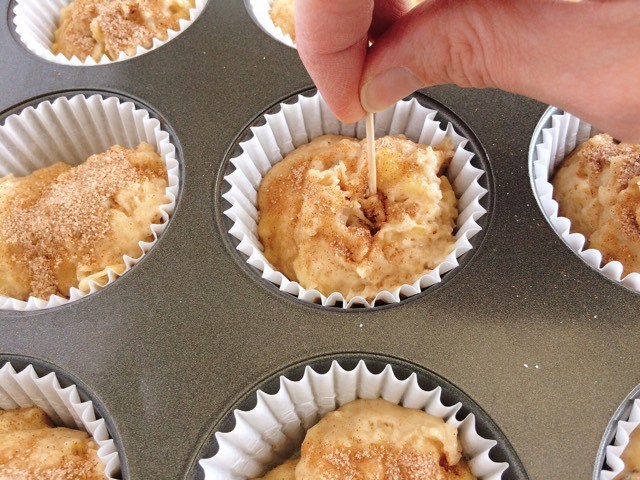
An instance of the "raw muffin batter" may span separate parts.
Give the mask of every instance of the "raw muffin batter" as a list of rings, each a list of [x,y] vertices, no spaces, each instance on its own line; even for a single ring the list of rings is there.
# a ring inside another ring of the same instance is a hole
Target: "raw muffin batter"
[[[59,27],[54,34],[55,39],[52,48],[54,54],[62,53],[67,59],[76,56],[83,61],[89,56],[98,62],[105,53],[111,60],[115,60],[122,51],[132,56],[139,45],[150,49],[154,38],[166,41],[168,29],[179,30],[179,19],[189,19],[189,9],[194,7],[195,0],[75,0],[61,11]]]
[[[340,291],[347,300],[359,295],[370,300],[379,292],[415,282],[421,276],[436,267],[455,247],[455,237],[453,233],[458,213],[456,197],[444,173],[453,155],[447,143],[436,148],[416,144],[402,136],[383,137],[376,141],[378,195],[367,195],[367,163],[365,142],[348,137],[327,135],[317,138],[292,152],[274,166],[264,177],[259,190],[258,201],[260,213],[258,231],[266,257],[273,266],[291,280],[298,281],[305,289],[316,289],[325,295]]]
[[[71,286],[88,292],[90,279],[102,284],[107,282],[107,268],[122,273],[125,269],[123,254],[136,258],[142,254],[138,242],[150,241],[153,237],[150,225],[161,220],[160,205],[166,202],[167,173],[165,163],[149,144],[143,143],[134,149],[115,146],[103,153],[91,156],[86,162],[75,167],[60,163],[36,171],[25,177],[8,176],[0,179],[0,295],[26,300],[30,296],[46,299],[53,294],[68,297]]]
[[[629,442],[621,456],[624,463],[624,469],[614,480],[640,480],[640,428],[636,428],[630,436]]]
[[[45,413],[37,407],[0,411],[0,479],[40,480],[53,479],[105,480],[104,466],[97,456],[98,446],[86,432],[60,427],[55,427]]]
[[[363,479],[398,480],[476,480],[462,456],[462,450],[457,435],[457,428],[420,410],[407,408],[379,399],[367,400],[359,399],[342,406],[337,410],[329,413],[307,432],[302,446],[300,459],[291,460],[270,472],[263,480]],[[295,466],[295,475],[290,472]]]
[[[273,0],[269,13],[272,20],[276,26],[280,28],[285,35],[289,35],[295,43],[294,9],[294,0]]]
[[[559,214],[570,219],[572,231],[582,233],[587,238],[588,246],[603,252],[603,262],[614,260],[620,261],[624,267],[624,273],[640,272],[640,145],[636,145],[616,142],[610,135],[602,134],[592,138],[578,147],[563,161],[553,180],[555,198],[559,205]]]
[[[295,470],[298,463],[300,459],[291,459],[276,467],[272,470],[268,472],[265,476],[255,479],[256,480],[295,480]]]

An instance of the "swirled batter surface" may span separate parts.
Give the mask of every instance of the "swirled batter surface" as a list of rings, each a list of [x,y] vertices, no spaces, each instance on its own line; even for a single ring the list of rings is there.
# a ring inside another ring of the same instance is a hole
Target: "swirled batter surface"
[[[359,295],[371,301],[378,292],[412,283],[442,262],[455,246],[454,230],[458,214],[456,196],[444,173],[453,155],[452,149],[446,144],[435,148],[414,143],[403,136],[382,137],[376,141],[378,195],[368,195],[366,150],[364,141],[342,136],[324,135],[298,148],[272,167],[262,180],[258,197],[260,215],[258,229],[266,258],[289,279],[297,281],[306,289],[316,289],[325,295],[340,291],[347,300]]]

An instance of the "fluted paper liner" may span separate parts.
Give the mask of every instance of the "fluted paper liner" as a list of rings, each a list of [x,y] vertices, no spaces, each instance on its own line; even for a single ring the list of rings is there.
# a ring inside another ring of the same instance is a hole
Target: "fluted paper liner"
[[[26,301],[0,295],[0,310],[35,310],[62,305],[98,291],[135,266],[153,246],[164,231],[174,210],[179,189],[180,173],[175,146],[171,143],[169,134],[161,129],[160,122],[150,116],[148,111],[129,102],[113,97],[94,95],[90,96],[76,95],[71,98],[60,97],[52,101],[43,101],[35,107],[27,107],[19,113],[9,116],[0,127],[0,178],[9,174],[24,176],[39,168],[46,167],[60,161],[75,165],[82,163],[91,155],[103,152],[116,144],[131,148],[144,141],[152,145],[165,162],[168,174],[167,203],[159,206],[162,218],[160,223],[150,225],[151,241],[139,241],[140,255],[135,258],[123,256],[125,270],[120,275],[112,269],[108,270],[108,282],[104,284],[89,279],[87,292],[72,287],[69,299],[54,295],[47,300],[31,297]]]
[[[196,0],[195,7],[189,10],[190,15],[189,19],[179,19],[179,30],[167,29],[167,40],[153,39],[151,48],[138,46],[134,55],[130,56],[121,51],[116,60],[111,60],[104,54],[97,63],[90,55],[83,61],[74,56],[70,59],[61,54],[54,54],[51,50],[54,40],[54,32],[58,27],[61,10],[74,0],[16,0],[16,4],[13,10],[14,16],[13,21],[17,35],[26,47],[33,53],[46,60],[60,64],[76,66],[88,66],[108,64],[139,56],[160,47],[170,41],[181,33],[194,22],[201,13],[207,0]]]
[[[630,436],[635,429],[640,425],[640,399],[634,399],[628,419],[625,421],[622,420],[618,422],[613,444],[606,447],[606,462],[611,470],[601,470],[599,480],[612,480],[624,470],[624,463],[621,457],[629,442]]]
[[[0,370],[0,409],[5,410],[36,406],[45,411],[56,425],[84,431],[91,435],[99,448],[97,452],[98,457],[105,466],[105,473],[108,479],[112,480],[120,477],[120,459],[114,442],[109,433],[104,419],[97,417],[91,401],[82,401],[79,396],[76,385],[72,385],[66,388],[61,388],[55,373],[52,372],[40,378],[31,364],[23,370],[17,373],[11,363],[6,363]]]
[[[258,211],[257,206],[258,189],[262,178],[271,167],[296,148],[323,134],[338,134],[360,138],[365,138],[365,121],[354,124],[342,124],[331,112],[319,94],[310,97],[300,96],[295,104],[281,104],[278,113],[265,115],[266,125],[251,128],[253,137],[239,145],[244,152],[230,161],[236,169],[224,178],[231,188],[222,196],[232,205],[223,213],[235,223],[228,232],[240,242],[236,248],[248,257],[247,262],[261,272],[264,279],[277,285],[281,291],[289,293],[304,301],[332,306],[341,301],[343,308],[358,306],[373,307],[376,301],[399,303],[402,297],[409,297],[441,281],[442,275],[458,266],[458,257],[472,249],[470,239],[482,229],[476,221],[486,213],[479,200],[488,192],[477,181],[485,173],[471,164],[474,154],[464,148],[468,140],[457,133],[450,123],[444,130],[435,118],[437,111],[422,106],[416,99],[401,101],[376,116],[376,136],[403,134],[415,142],[435,146],[447,138],[452,142],[455,153],[446,174],[458,199],[459,215],[455,232],[455,249],[434,269],[417,279],[410,279],[413,283],[403,285],[391,291],[383,291],[377,294],[371,303],[359,295],[347,301],[339,291],[326,296],[315,290],[308,290],[276,270],[263,255],[263,249],[257,234]]]
[[[382,398],[390,402],[409,408],[419,409],[444,420],[458,429],[458,436],[472,472],[480,480],[499,480],[508,467],[508,463],[497,463],[489,458],[490,450],[497,445],[497,441],[481,437],[476,430],[475,417],[472,413],[460,421],[456,416],[462,405],[445,406],[441,401],[441,387],[426,392],[418,384],[417,375],[413,373],[403,381],[396,377],[389,363],[380,374],[371,373],[362,359],[354,370],[344,370],[335,360],[326,374],[318,373],[307,365],[301,381],[293,381],[281,376],[279,392],[271,395],[258,390],[256,407],[249,411],[234,410],[236,426],[231,432],[214,434],[220,448],[214,456],[200,461],[206,480],[244,480],[264,475],[268,469],[286,459],[301,445],[306,431],[320,420],[324,415],[353,400]]]
[[[551,117],[551,126],[541,130],[531,150],[531,173],[534,187],[534,191],[543,212],[556,232],[569,247],[575,253],[590,266],[598,271],[607,278],[623,285],[635,291],[640,293],[640,273],[632,272],[623,277],[623,265],[618,261],[603,262],[603,255],[599,250],[592,248],[587,248],[587,239],[580,233],[571,231],[571,222],[568,218],[559,216],[559,205],[553,197],[553,186],[550,181],[555,170],[565,157],[569,154],[578,146],[600,132],[589,124],[566,112],[562,112]]]
[[[297,48],[290,35],[283,32],[280,27],[275,25],[270,15],[270,11],[273,0],[249,0],[248,4],[253,14],[255,20],[270,36],[284,44],[293,48]]]

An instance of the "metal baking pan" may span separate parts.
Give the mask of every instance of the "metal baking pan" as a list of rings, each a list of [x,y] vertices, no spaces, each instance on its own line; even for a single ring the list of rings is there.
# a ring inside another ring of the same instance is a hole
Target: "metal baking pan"
[[[343,314],[290,302],[259,284],[238,265],[216,223],[218,174],[225,157],[244,128],[273,104],[313,85],[295,51],[272,39],[255,24],[240,0],[210,0],[199,19],[185,32],[161,48],[134,59],[103,66],[83,68],[51,64],[29,53],[13,32],[10,0],[0,0],[0,10],[5,16],[0,33],[0,122],[9,110],[36,97],[62,91],[90,89],[124,94],[152,107],[168,122],[182,147],[184,172],[181,198],[169,229],[141,264],[101,292],[64,307],[32,313],[0,312],[0,353],[26,356],[52,363],[87,387],[101,402],[121,441],[125,479],[192,479],[191,468],[221,417],[261,380],[317,356],[357,351],[391,356],[425,368],[457,386],[487,413],[510,442],[523,464],[522,478],[553,480],[590,478],[602,434],[618,405],[640,380],[636,345],[640,337],[638,296],[606,280],[572,253],[547,224],[532,195],[527,168],[527,149],[545,105],[495,90],[463,90],[449,85],[421,91],[445,106],[470,127],[486,152],[495,181],[490,225],[472,257],[451,278],[429,294],[392,308]]]

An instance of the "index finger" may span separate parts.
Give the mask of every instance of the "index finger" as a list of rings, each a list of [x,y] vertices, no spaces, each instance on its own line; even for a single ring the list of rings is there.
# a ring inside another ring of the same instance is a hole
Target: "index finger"
[[[295,0],[295,11],[296,40],[298,51],[302,60],[328,105],[338,118],[346,122],[354,122],[363,117],[365,113],[359,101],[359,92],[361,76],[368,46],[368,32],[372,22],[374,5],[374,0]]]

